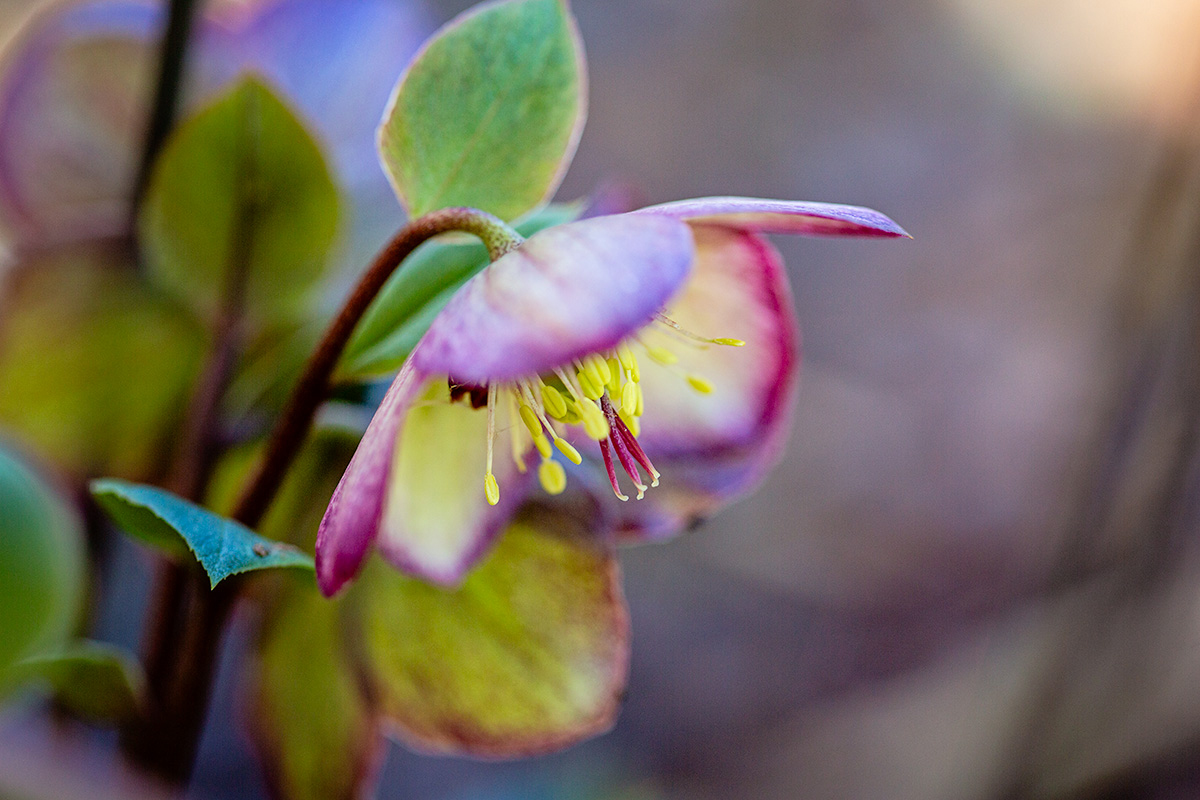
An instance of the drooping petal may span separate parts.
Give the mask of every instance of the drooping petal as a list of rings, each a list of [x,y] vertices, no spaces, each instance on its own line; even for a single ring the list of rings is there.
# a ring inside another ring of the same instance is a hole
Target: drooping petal
[[[144,133],[145,117],[152,87],[155,57],[154,41],[162,20],[161,9],[146,3],[105,0],[55,8],[32,19],[15,40],[17,48],[8,54],[0,96],[0,202],[5,223],[26,243],[113,235],[124,231],[129,219],[129,197]]]
[[[523,500],[527,484],[501,442],[496,442],[492,468],[500,488],[500,504],[489,506],[484,487],[488,438],[486,409],[474,409],[469,402],[451,402],[447,379],[445,375],[420,380],[420,386],[406,410],[397,435],[376,542],[382,556],[401,570],[430,581],[451,586],[459,584],[467,570],[481,557]],[[508,421],[497,413],[497,427]]]
[[[640,358],[644,408],[639,442],[662,474],[661,484],[640,501],[618,504],[619,527],[629,534],[651,537],[665,534],[753,489],[777,458],[788,428],[799,361],[799,338],[788,282],[778,252],[759,235],[726,227],[695,225],[697,255],[691,279],[665,313],[687,331],[704,336],[736,338],[747,342],[743,347],[700,345],[657,324],[640,336],[647,345],[668,348],[679,360],[665,367],[648,358]],[[687,383],[690,375],[711,386],[711,393],[698,392]]]
[[[612,347],[646,323],[676,293],[689,272],[695,248],[688,226],[667,217],[626,214],[580,221],[542,231],[477,275],[455,296],[434,322],[413,359],[424,372],[450,374],[463,381],[484,383],[544,372],[587,354]]]
[[[888,217],[874,210],[861,207],[816,202],[775,200],[737,197],[709,197],[672,202],[641,209],[638,214],[662,215],[697,223],[712,223],[756,232],[821,236],[888,237],[912,237]]]
[[[319,528],[316,543],[316,567],[318,583],[325,596],[332,596],[357,575],[377,535],[387,481],[398,433],[408,410],[422,387],[423,377],[417,373],[410,362],[399,374],[383,399],[334,493]]]

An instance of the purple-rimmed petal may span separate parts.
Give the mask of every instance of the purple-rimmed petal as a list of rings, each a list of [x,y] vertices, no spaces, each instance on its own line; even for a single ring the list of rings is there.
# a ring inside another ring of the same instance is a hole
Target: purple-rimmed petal
[[[386,394],[334,494],[319,529],[316,546],[317,577],[321,591],[330,597],[357,575],[373,544],[391,564],[419,578],[455,586],[486,549],[520,504],[527,487],[506,450],[498,449],[492,466],[501,488],[501,502],[495,507],[487,505],[484,489],[488,413],[465,402],[451,403],[446,375],[430,376],[415,368],[411,358]]]
[[[495,506],[488,505],[484,487],[488,438],[486,408],[475,409],[468,401],[451,402],[446,375],[423,379],[397,434],[397,443],[390,469],[376,543],[381,555],[396,567],[417,577],[447,586],[457,586],[470,568],[481,558],[524,499],[528,485],[505,448],[497,441],[492,468],[500,489],[500,503]],[[502,417],[496,426],[502,428],[508,421]]]
[[[667,216],[691,222],[717,224],[756,232],[818,236],[833,236],[911,238],[908,233],[888,217],[874,210],[861,207],[816,202],[790,201],[735,197],[710,197],[671,202],[642,209],[634,213]]]
[[[645,324],[678,290],[689,272],[695,247],[687,225],[666,217],[630,214],[590,219],[551,228],[534,235],[516,250],[499,259],[465,285],[434,321],[413,359],[425,373],[449,373],[461,381],[483,383],[541,373],[597,351],[612,347]]]
[[[17,48],[8,54],[0,97],[0,201],[5,221],[26,244],[118,234],[128,225],[129,195],[144,134],[144,120],[153,79],[155,52],[153,43],[162,21],[161,9],[144,3],[116,1],[55,8],[32,19],[15,40]]]
[[[656,325],[639,337],[648,345],[669,348],[679,360],[667,368],[646,357],[639,358],[645,403],[639,442],[662,474],[661,485],[649,491],[644,499],[608,506],[623,533],[644,538],[659,538],[753,489],[777,459],[790,420],[799,362],[799,337],[787,278],[778,252],[759,235],[727,227],[695,225],[696,255],[692,276],[665,313],[686,330],[704,336],[737,338],[746,342],[745,347],[699,346]],[[686,381],[688,374],[702,378],[713,387],[708,395],[693,390]]]
[[[401,371],[384,397],[335,491],[320,525],[316,542],[316,566],[318,585],[325,596],[332,596],[357,575],[377,535],[380,516],[398,432],[408,409],[422,386],[422,376],[417,373],[410,362]]]

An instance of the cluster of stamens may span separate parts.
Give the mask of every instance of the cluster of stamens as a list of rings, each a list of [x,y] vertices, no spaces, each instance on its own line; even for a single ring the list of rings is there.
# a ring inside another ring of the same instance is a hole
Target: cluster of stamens
[[[548,374],[482,386],[461,385],[450,379],[451,400],[467,398],[475,408],[487,407],[487,465],[484,480],[485,495],[491,506],[499,503],[499,486],[492,469],[498,414],[507,413],[512,458],[521,474],[527,471],[525,456],[531,445],[542,459],[536,474],[544,490],[553,496],[565,491],[567,479],[563,465],[553,458],[555,449],[576,465],[583,463],[581,453],[561,436],[562,426],[580,425],[587,437],[598,443],[614,494],[623,502],[629,499],[620,489],[616,464],[630,477],[640,500],[648,489],[659,485],[660,475],[638,442],[644,405],[640,366],[633,346],[637,346],[653,361],[678,373],[692,391],[709,395],[714,389],[705,378],[681,370],[678,356],[668,348],[646,342],[640,335],[608,351],[587,356]],[[661,313],[654,320],[660,329],[689,345],[703,348],[710,345],[743,346],[742,340],[724,338],[710,339],[691,333]],[[650,482],[644,483],[642,470]]]

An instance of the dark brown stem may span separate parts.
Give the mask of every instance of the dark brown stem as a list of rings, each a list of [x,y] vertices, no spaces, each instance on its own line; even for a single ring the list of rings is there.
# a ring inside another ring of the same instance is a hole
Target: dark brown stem
[[[145,714],[124,728],[121,745],[131,760],[174,785],[184,784],[191,772],[208,702],[208,690],[223,623],[237,596],[234,580],[212,592],[204,575],[194,566],[163,560],[144,638],[144,664],[146,675]],[[203,499],[217,459],[221,403],[240,354],[254,232],[259,211],[258,200],[254,192],[257,132],[249,131],[239,139],[236,153],[239,195],[221,293],[221,306],[212,329],[212,352],[193,393],[173,471],[167,483],[176,494],[198,503]]]
[[[200,572],[171,565],[162,578],[147,651],[147,672],[152,707],[147,718],[127,732],[125,748],[138,762],[173,785],[182,785],[190,776],[208,704],[224,628],[239,596],[242,580],[232,576],[211,591]],[[392,273],[420,244],[444,232],[459,231],[479,235],[494,258],[521,242],[519,237],[498,219],[475,209],[453,208],[434,212],[410,223],[377,255],[314,351],[273,432],[259,468],[237,504],[233,517],[250,528],[258,525],[280,487],[328,393],[333,372],[356,325]],[[217,343],[217,350],[197,392],[182,458],[172,485],[196,499],[203,491],[212,464],[212,434],[217,425],[219,403],[237,348],[236,325],[231,324]],[[240,311],[242,288],[231,282],[229,311]],[[228,313],[222,319],[237,320],[237,313]]]
[[[161,45],[158,77],[151,115],[147,126],[141,159],[133,188],[133,200],[130,214],[135,218],[156,159],[171,130],[177,113],[192,23],[202,0],[171,0],[167,24]]]

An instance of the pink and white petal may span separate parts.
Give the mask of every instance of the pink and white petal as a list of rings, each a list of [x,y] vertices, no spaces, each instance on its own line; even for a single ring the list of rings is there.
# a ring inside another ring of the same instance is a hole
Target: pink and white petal
[[[641,209],[638,214],[663,215],[690,222],[717,224],[755,232],[820,236],[847,236],[856,237],[911,238],[908,233],[887,216],[868,208],[818,202],[790,201],[736,197],[709,197],[672,202]]]
[[[777,459],[790,421],[800,357],[799,338],[789,285],[779,253],[759,235],[726,227],[695,225],[697,255],[691,279],[665,313],[688,331],[704,336],[736,338],[746,342],[745,347],[699,346],[657,324],[640,335],[647,345],[668,347],[679,361],[666,368],[645,356],[639,357],[644,406],[639,442],[662,475],[661,486],[650,491],[642,501],[621,504],[619,528],[657,536],[705,514],[753,489]],[[695,391],[686,380],[688,375],[702,378],[713,387],[709,395]]]
[[[158,6],[120,0],[104,0],[54,8],[32,18],[18,35],[7,59],[0,97],[0,213],[21,244],[34,245],[64,240],[121,234],[128,224],[130,194],[141,145],[154,71],[156,38],[163,19]]]
[[[325,596],[332,596],[358,574],[377,536],[390,471],[399,431],[416,398],[423,389],[427,378],[416,371],[410,362],[401,371],[384,397],[335,491],[319,527],[316,543],[316,566],[318,585]]]
[[[446,376],[424,379],[405,412],[396,437],[376,543],[382,556],[398,568],[416,577],[448,586],[456,586],[483,555],[523,501],[528,484],[509,455],[506,435],[496,442],[492,468],[500,488],[500,502],[495,506],[488,505],[484,487],[488,441],[486,408],[474,409],[468,401],[451,402]]]
[[[799,363],[799,336],[790,290],[782,260],[774,247],[759,235],[717,226],[695,225],[696,257],[691,277],[664,313],[687,331],[705,337],[737,338],[746,343],[741,347],[706,345],[694,341],[661,324],[654,324],[639,333],[639,340],[647,346],[668,349],[679,361],[669,366],[657,364],[635,345],[634,352],[638,355],[645,403],[639,440],[653,459],[715,453],[754,444],[763,437],[764,431],[779,423],[789,411],[787,402]],[[686,376],[697,376],[711,385],[712,393],[704,394],[690,387]]]
[[[690,270],[695,247],[689,226],[668,217],[627,214],[594,218],[546,229],[486,268],[459,291],[433,323],[413,358],[424,372],[445,372],[465,382],[485,383],[545,372],[588,354],[613,347],[652,318],[678,292]]]

